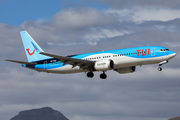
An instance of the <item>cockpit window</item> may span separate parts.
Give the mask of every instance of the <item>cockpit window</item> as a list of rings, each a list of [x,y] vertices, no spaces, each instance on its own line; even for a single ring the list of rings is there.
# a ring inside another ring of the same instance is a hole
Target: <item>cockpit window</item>
[[[169,49],[160,49],[160,51],[169,51]]]

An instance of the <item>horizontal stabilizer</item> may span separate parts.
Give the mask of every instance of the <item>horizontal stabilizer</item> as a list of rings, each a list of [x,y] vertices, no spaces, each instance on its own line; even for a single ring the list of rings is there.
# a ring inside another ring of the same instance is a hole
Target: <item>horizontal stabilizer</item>
[[[34,65],[38,63],[25,62],[23,61],[10,60],[6,59],[5,61],[15,62],[16,63],[29,65]]]

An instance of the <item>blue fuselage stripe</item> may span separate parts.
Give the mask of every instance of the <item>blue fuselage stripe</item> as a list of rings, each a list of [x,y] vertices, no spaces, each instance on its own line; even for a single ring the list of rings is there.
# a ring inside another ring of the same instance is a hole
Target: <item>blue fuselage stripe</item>
[[[113,50],[108,51],[104,51],[92,53],[80,54],[71,56],[72,58],[81,59],[87,58],[88,56],[92,56],[97,55],[98,58],[100,54],[102,56],[110,54],[114,57],[112,57],[108,59],[112,59],[118,56],[128,56],[130,58],[138,58],[140,59],[151,58],[165,56],[169,54],[173,54],[174,52],[169,50],[165,51],[161,51],[161,49],[166,49],[168,48],[157,46],[150,46],[146,47],[139,47],[123,49]],[[59,60],[55,58],[52,58],[50,59],[39,61],[36,62],[39,64],[31,66],[25,66],[28,67],[38,69],[52,69],[61,67],[64,65]],[[65,64],[64,66],[66,66]]]

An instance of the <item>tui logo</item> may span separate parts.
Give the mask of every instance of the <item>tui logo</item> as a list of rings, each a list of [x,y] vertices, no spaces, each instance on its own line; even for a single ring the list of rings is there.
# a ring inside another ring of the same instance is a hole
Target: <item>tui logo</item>
[[[140,50],[142,49],[138,50],[136,50],[138,53],[138,57],[141,51],[142,52],[142,56],[146,55],[147,54],[147,50],[146,48],[144,53],[144,49]],[[148,49],[148,56],[150,53],[150,49]]]
[[[36,50],[36,52],[41,52],[36,45],[32,42],[30,43],[33,45],[34,49],[32,53],[30,53],[30,49],[29,48],[27,49],[26,50],[30,56],[34,54]]]
[[[29,49],[26,49],[28,53],[30,56],[34,54],[35,52],[35,48],[31,54],[29,50],[31,49],[27,48]]]

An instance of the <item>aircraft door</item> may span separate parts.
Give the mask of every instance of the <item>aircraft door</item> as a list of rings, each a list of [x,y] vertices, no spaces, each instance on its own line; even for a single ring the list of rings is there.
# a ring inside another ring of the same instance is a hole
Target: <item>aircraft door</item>
[[[157,49],[153,48],[151,50],[151,56],[155,56],[155,50]]]
[[[99,55],[98,58],[99,60],[103,60],[103,56]]]
[[[45,61],[44,64],[44,68],[46,71],[47,67],[47,61]]]

